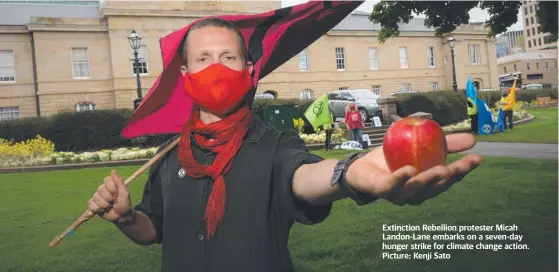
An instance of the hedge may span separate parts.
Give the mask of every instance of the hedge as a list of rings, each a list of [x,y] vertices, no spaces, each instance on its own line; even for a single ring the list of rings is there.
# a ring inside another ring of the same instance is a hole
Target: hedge
[[[456,123],[465,120],[467,117],[465,89],[457,92],[449,91],[443,91],[407,94],[399,96],[397,106],[398,116],[405,117],[417,112],[425,112],[433,114],[433,119],[443,126]],[[557,89],[544,89],[540,90],[517,90],[517,101],[521,101],[530,102],[534,100],[538,97],[548,97],[557,98]],[[501,99],[501,91],[484,92],[478,91],[477,94],[480,99],[482,99],[491,107]]]
[[[0,138],[11,139],[17,142],[33,138],[38,134],[45,138],[54,142],[57,151],[71,151],[76,152],[97,150],[111,148],[133,146],[138,144],[120,137],[121,129],[133,113],[128,109],[111,109],[80,112],[67,112],[47,117],[34,117],[0,122]],[[398,114],[404,117],[419,111],[431,113],[436,121],[443,125],[459,122],[466,119],[465,96],[463,90],[456,93],[450,91],[410,94],[401,96],[397,104]],[[306,124],[303,130],[306,133],[314,133],[313,128],[303,116],[307,108],[312,104],[312,100],[284,99],[275,100],[255,100],[252,109],[255,114],[262,117],[263,108],[268,105],[297,105],[300,117],[304,119]],[[536,97],[551,96],[557,99],[557,89],[543,90],[518,91],[518,101],[533,101]],[[174,135],[147,136],[143,146],[157,146]],[[500,99],[500,92],[478,92],[479,97],[485,100],[491,106]]]
[[[57,151],[70,151],[74,152],[93,151],[104,149],[139,145],[131,140],[120,138],[121,130],[132,114],[132,110],[128,109],[111,109],[109,110],[101,110],[78,112],[66,112],[47,117],[34,117],[0,122],[0,138],[11,139],[17,142],[33,138],[38,134],[45,138],[54,142]],[[312,101],[288,100],[281,100],[256,100],[253,105],[252,110],[255,114],[262,116],[262,110],[265,105],[272,105],[297,104],[301,118]],[[165,141],[175,135],[159,135],[157,136],[148,136],[143,144],[145,146],[158,146]],[[307,124],[304,131],[308,133],[314,132],[311,125]]]

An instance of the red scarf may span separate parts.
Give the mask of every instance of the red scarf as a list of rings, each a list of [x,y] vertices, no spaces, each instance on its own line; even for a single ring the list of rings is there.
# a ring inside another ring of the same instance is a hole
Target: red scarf
[[[212,179],[214,183],[209,199],[207,203],[205,215],[208,239],[214,235],[223,217],[226,199],[225,181],[223,176],[229,169],[233,159],[240,149],[253,117],[248,106],[244,106],[231,115],[217,122],[209,124],[205,124],[199,120],[199,113],[193,114],[189,119],[181,135],[178,157],[179,162],[189,176],[198,179],[204,177],[208,177]],[[217,153],[214,163],[211,165],[206,165],[198,164],[193,156],[191,146],[192,145],[191,138],[192,133],[198,144],[202,149]]]

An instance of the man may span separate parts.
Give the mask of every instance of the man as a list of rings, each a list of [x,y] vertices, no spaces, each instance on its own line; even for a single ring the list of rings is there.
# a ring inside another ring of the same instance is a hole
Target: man
[[[478,122],[477,105],[475,101],[470,97],[468,97],[467,100],[467,112],[471,122],[471,129],[472,133],[477,134],[478,132]]]
[[[346,161],[326,160],[310,153],[296,132],[289,130],[281,132],[266,126],[248,110],[246,94],[251,87],[247,78],[253,70],[253,65],[248,59],[245,44],[238,30],[229,22],[214,18],[199,21],[190,28],[183,45],[185,91],[195,100],[196,109],[181,133],[179,146],[168,153],[151,168],[141,203],[133,208],[127,188],[113,169],[89,202],[89,209],[112,223],[134,242],[143,245],[162,243],[162,271],[294,271],[287,246],[289,231],[294,222],[313,224],[323,221],[328,215],[334,201],[349,197],[361,204],[371,203],[380,197],[398,205],[416,205],[443,192],[481,163],[480,156],[470,155],[447,166],[439,166],[419,174],[411,166],[389,173],[381,148]],[[456,152],[470,148],[476,143],[472,135],[454,135],[448,138],[449,151]]]
[[[332,149],[331,141],[333,130],[334,123],[333,112],[333,105],[331,104],[329,104],[329,121],[327,124],[323,125],[324,130],[326,135],[325,140],[325,150],[327,151],[331,151]]]
[[[509,128],[512,129],[513,127],[513,104],[509,95],[511,91],[511,89],[507,89],[503,94],[501,99],[500,104],[503,109],[504,113],[504,119],[505,130]]]

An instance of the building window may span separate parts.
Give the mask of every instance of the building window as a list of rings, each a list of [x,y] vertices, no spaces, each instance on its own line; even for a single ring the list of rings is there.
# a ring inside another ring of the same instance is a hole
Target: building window
[[[526,66],[527,70],[530,70],[530,63],[526,63]]]
[[[401,90],[404,91],[411,91],[411,83],[403,83],[405,84],[401,84]]]
[[[309,99],[310,100],[314,99],[314,95],[312,90],[308,89],[303,89],[300,93],[300,94],[299,98],[303,100],[305,99]]]
[[[542,84],[542,88],[545,89],[551,89],[552,88],[552,84]]]
[[[346,69],[345,56],[344,48],[335,48],[336,58],[336,65],[338,70],[344,70]]]
[[[549,68],[549,64],[547,60],[545,63],[545,68],[548,69]]]
[[[515,63],[513,66],[514,71],[516,72],[517,71],[517,67]]]
[[[370,65],[370,69],[378,69],[379,67],[378,55],[376,47],[370,47],[368,50]]]
[[[148,66],[147,49],[146,45],[141,45],[139,49],[138,50],[138,64],[139,74],[143,75],[148,74]],[[132,55],[132,59],[133,65],[132,64],[133,69],[133,73],[134,75],[137,73],[136,66],[134,59],[134,55]]]
[[[94,103],[88,102],[80,102],[75,105],[75,111],[79,112],[84,111],[91,111],[96,109],[96,105]]]
[[[531,24],[534,24],[534,17],[531,17],[530,20],[531,20]]]
[[[528,11],[527,7],[524,7],[524,14],[527,15]]]
[[[298,66],[300,71],[307,71],[309,66],[308,63],[308,51],[309,50],[305,49],[299,53],[298,58],[298,62],[299,60]]]
[[[372,88],[372,92],[375,94],[380,96],[382,92],[381,85],[373,85]]]
[[[15,82],[15,65],[14,52],[11,50],[0,50],[0,83]]]
[[[431,90],[433,91],[437,91],[439,90],[439,86],[438,82],[433,82],[429,83],[431,84]]]
[[[87,48],[72,48],[71,51],[72,66],[73,78],[76,79],[85,78],[89,78],[90,76],[88,57],[88,53]]]
[[[505,67],[507,66],[503,67],[505,75],[507,72],[507,68]]]
[[[533,5],[530,5],[529,7],[530,13],[533,13]]]
[[[526,77],[527,80],[530,80],[543,79],[543,74],[539,73],[540,74],[527,74]]]
[[[400,57],[400,67],[403,68],[408,68],[408,52],[406,47],[401,47],[400,49],[399,47]]]
[[[434,49],[433,47],[429,47],[427,51],[428,61],[428,66],[432,68],[435,67],[435,56]]]
[[[536,69],[539,69],[539,62],[536,62]]]
[[[349,87],[339,87],[338,90],[349,90]]]
[[[542,41],[541,38],[542,37],[538,38],[538,46],[541,46],[542,45]]]
[[[536,35],[535,30],[535,28],[532,28],[532,35]],[[534,44],[535,46],[535,43]]]
[[[528,40],[528,47],[531,48],[532,47],[531,40]]]
[[[530,37],[530,31],[531,30],[527,29],[526,30],[527,37]]]
[[[20,114],[19,107],[17,106],[13,107],[0,107],[0,121],[11,120],[15,120],[19,119]]]
[[[481,64],[480,55],[480,46],[478,45],[468,45],[469,59],[470,64]]]
[[[525,22],[526,26],[529,26],[529,18],[525,18]]]
[[[540,34],[540,27],[538,27],[536,28],[537,34]]]

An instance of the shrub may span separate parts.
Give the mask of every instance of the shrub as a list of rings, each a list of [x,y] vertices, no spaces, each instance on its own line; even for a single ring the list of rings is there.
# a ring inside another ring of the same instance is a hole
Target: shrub
[[[437,91],[439,92],[416,93],[408,94],[400,96],[397,103],[397,111],[399,116],[406,117],[417,112],[422,112],[431,113],[433,116],[433,120],[437,121],[442,126],[455,123],[463,120],[467,118],[466,105],[466,98],[463,92],[443,91]]]
[[[65,112],[47,117],[36,117],[0,122],[0,138],[8,139],[17,142],[25,141],[34,137],[38,134],[54,143],[57,151],[87,151],[134,145],[132,141],[120,137],[120,131],[133,112],[128,109],[112,109],[110,110],[100,110],[81,112]],[[148,136],[144,144],[145,146],[157,146],[173,135]]]
[[[443,126],[456,123],[467,119],[466,99],[465,90],[459,90],[458,92],[448,91],[444,91],[408,94],[399,96],[397,106],[398,116],[405,117],[420,111],[433,114],[433,119]],[[538,97],[548,97],[557,98],[557,89],[545,89],[541,90],[517,90],[517,102],[532,102]],[[485,92],[477,91],[478,97],[486,102],[488,106],[494,105],[500,101],[502,92],[498,91]]]

